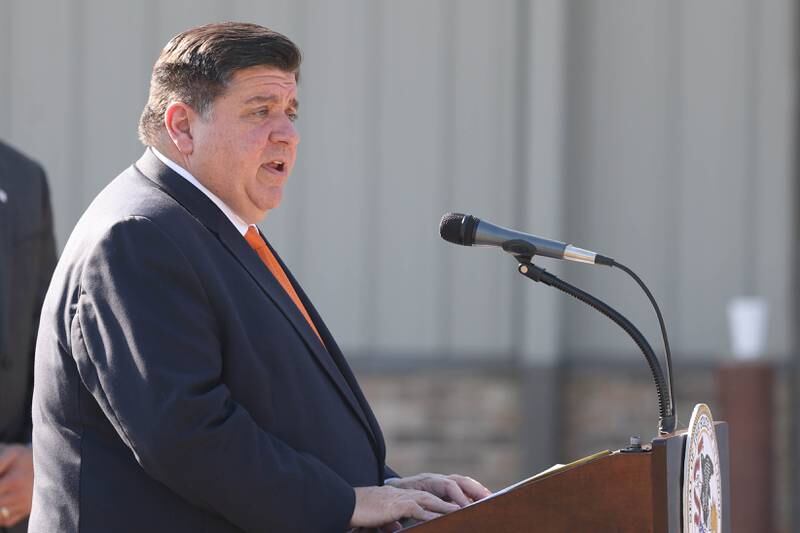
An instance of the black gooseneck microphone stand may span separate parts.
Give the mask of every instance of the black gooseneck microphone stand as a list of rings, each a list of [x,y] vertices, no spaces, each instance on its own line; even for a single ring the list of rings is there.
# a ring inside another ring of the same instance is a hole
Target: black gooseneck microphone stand
[[[586,292],[562,280],[556,276],[533,264],[532,260],[536,252],[535,247],[524,241],[510,241],[503,246],[504,250],[512,254],[519,262],[518,271],[527,278],[555,288],[589,305],[606,316],[622,328],[634,341],[645,356],[656,386],[659,406],[659,435],[666,435],[674,432],[677,424],[671,379],[667,386],[662,368],[652,348],[642,333],[626,318],[606,303]],[[638,277],[625,267],[608,258],[602,258],[608,260],[607,266],[617,266],[631,275],[642,286],[655,307],[666,343],[666,334],[660,312],[650,293]],[[667,343],[666,348],[669,374],[671,378],[671,360]]]

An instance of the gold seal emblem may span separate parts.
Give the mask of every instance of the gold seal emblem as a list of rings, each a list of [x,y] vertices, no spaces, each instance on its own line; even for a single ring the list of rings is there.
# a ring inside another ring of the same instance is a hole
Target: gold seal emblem
[[[722,484],[719,454],[712,416],[708,406],[704,404],[697,404],[694,409],[689,425],[684,463],[683,518],[684,524],[683,531],[687,533],[720,533],[722,520]]]

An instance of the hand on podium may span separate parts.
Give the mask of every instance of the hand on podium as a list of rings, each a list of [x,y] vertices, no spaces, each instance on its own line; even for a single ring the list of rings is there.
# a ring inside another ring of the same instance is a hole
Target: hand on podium
[[[426,521],[459,509],[473,502],[488,496],[492,493],[478,482],[466,476],[433,474],[421,474],[411,477],[387,479],[384,487],[355,487],[356,503],[350,527],[378,527],[387,532],[396,531],[401,528],[400,520],[406,518],[422,521]]]
[[[414,476],[401,478],[391,478],[386,480],[384,484],[403,489],[412,489],[427,492],[435,495],[449,502],[457,504],[462,507],[491,495],[491,491],[475,480],[469,477],[458,475],[448,475],[425,473]]]
[[[18,444],[0,444],[0,529],[14,526],[30,514],[32,497],[33,471],[32,452],[29,446]]]

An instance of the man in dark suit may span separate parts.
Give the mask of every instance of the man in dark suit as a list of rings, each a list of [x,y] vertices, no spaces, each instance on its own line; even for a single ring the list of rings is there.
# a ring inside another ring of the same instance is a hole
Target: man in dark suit
[[[21,533],[27,530],[26,518],[30,512],[33,480],[33,466],[30,446],[31,432],[31,397],[33,386],[33,359],[36,334],[42,302],[55,264],[56,258],[50,202],[45,174],[41,166],[4,143],[0,143],[0,532]]]
[[[229,23],[191,29],[170,40],[154,67],[149,100],[138,127],[146,153],[99,194],[77,225],[63,252],[46,299],[37,347],[33,443],[36,474],[30,532],[130,532],[343,531],[350,527],[395,527],[404,516],[426,520],[488,495],[488,490],[467,477],[427,474],[403,479],[386,467],[382,433],[336,342],[296,280],[254,225],[281,202],[283,187],[293,167],[299,138],[293,124],[297,111],[296,82],[301,53],[286,37],[256,25]]]

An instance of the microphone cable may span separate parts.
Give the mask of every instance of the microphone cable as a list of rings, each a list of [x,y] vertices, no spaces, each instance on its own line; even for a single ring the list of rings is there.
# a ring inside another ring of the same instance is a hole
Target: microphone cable
[[[665,355],[667,366],[667,381],[669,389],[669,400],[670,414],[675,417],[675,423],[677,426],[677,415],[675,412],[675,405],[672,375],[673,375],[671,352],[666,329],[662,314],[658,305],[651,292],[637,274],[626,266],[613,259],[609,258],[608,265],[608,266],[615,267],[623,271],[633,278],[636,282],[646,294],[654,309],[659,323],[665,350]]]

